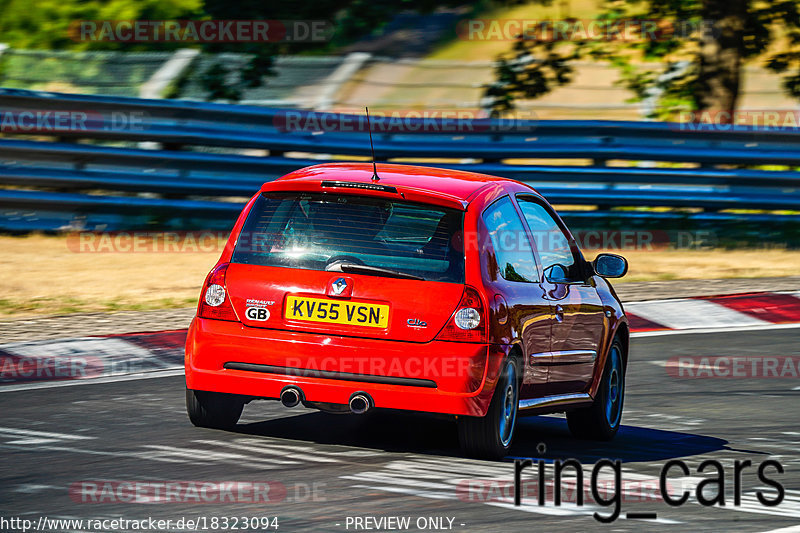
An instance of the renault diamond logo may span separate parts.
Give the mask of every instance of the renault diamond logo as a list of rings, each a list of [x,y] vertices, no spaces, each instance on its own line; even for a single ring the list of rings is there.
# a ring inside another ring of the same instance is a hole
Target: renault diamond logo
[[[341,295],[343,291],[347,288],[347,281],[343,278],[339,278],[333,283],[332,288],[334,295]]]

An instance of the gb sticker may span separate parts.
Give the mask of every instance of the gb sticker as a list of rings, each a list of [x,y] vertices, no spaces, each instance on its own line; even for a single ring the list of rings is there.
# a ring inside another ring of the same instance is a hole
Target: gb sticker
[[[251,320],[256,321],[265,321],[269,319],[270,315],[269,311],[265,308],[261,307],[246,307],[246,317]]]

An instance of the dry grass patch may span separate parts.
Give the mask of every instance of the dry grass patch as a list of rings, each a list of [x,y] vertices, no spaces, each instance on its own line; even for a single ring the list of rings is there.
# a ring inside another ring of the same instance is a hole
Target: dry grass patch
[[[709,250],[626,251],[621,253],[629,260],[629,273],[618,282],[696,279],[750,278],[793,276],[800,275],[800,251],[778,249],[722,250]],[[586,253],[587,258],[594,258],[596,252]],[[611,249],[610,253],[619,253]]]
[[[195,305],[205,276],[218,258],[223,242],[214,251],[186,253],[78,253],[71,251],[66,237],[41,236],[13,237],[0,237],[0,275],[5,282],[5,289],[0,297],[0,317],[62,314],[75,312],[186,307]],[[622,281],[767,277],[800,275],[800,251],[772,250],[751,250],[715,251],[666,251],[654,252],[636,251],[623,253],[630,261],[630,272]],[[586,256],[592,259],[596,253],[590,252]]]
[[[4,294],[0,298],[0,316],[36,314],[57,314],[88,311],[109,311],[121,309],[152,309],[190,306],[195,304],[204,278],[219,256],[221,249],[213,252],[175,253],[77,253],[69,249],[67,237],[30,236],[26,237],[0,237],[0,276],[6,281]]]

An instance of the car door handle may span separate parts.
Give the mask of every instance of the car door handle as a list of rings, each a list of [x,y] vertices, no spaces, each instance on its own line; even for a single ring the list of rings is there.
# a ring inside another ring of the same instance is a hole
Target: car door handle
[[[561,322],[563,321],[564,314],[564,310],[562,306],[558,305],[556,305],[555,310],[556,321]]]

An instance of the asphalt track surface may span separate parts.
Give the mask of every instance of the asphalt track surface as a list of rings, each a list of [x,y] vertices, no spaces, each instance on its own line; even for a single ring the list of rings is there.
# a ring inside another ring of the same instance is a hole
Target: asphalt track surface
[[[443,517],[443,526],[453,531],[521,532],[536,531],[689,531],[800,532],[800,378],[687,379],[671,376],[664,365],[674,356],[800,356],[800,328],[639,336],[632,340],[623,428],[610,444],[572,440],[562,417],[529,417],[520,421],[512,455],[548,460],[575,458],[582,462],[588,478],[594,463],[603,457],[622,460],[623,501],[621,518],[610,524],[599,524],[591,513],[610,514],[611,509],[592,502],[554,506],[551,493],[543,507],[531,495],[517,508],[507,499],[514,466],[511,458],[496,463],[461,458],[453,420],[395,412],[377,412],[369,416],[329,415],[299,407],[287,410],[277,402],[251,402],[234,432],[192,427],[185,414],[183,381],[181,376],[3,392],[0,396],[0,518],[81,518],[170,519],[212,517],[278,517],[278,531],[365,531],[354,527],[354,518],[410,517],[408,531],[433,530],[418,528],[418,518]],[[139,503],[121,501],[129,494],[119,489],[125,481],[142,484],[175,481],[203,483],[212,482],[271,483],[270,502],[248,503],[248,494],[198,504],[186,494],[173,496],[180,501]],[[673,471],[671,482],[690,489],[705,477],[695,469],[705,459],[718,459],[725,469],[726,507],[704,507],[692,496],[686,504],[672,509],[656,497],[659,472],[669,459],[685,460],[691,475]],[[786,471],[768,474],[786,489],[784,501],[777,507],[764,507],[754,498],[757,490],[774,499],[776,491],[758,480],[754,468],[744,471],[741,506],[733,505],[733,461],[749,459],[755,466],[768,459],[778,460]],[[87,482],[117,488],[117,493],[86,492]],[[625,519],[626,513],[657,513],[657,520]],[[52,528],[44,530],[97,531],[101,528]],[[535,479],[534,471],[524,472],[523,479]],[[22,531],[6,523],[2,531]],[[541,442],[547,446],[543,455],[536,451]],[[554,479],[549,466],[546,480]],[[91,503],[98,494],[103,503]],[[161,531],[187,531],[173,527]]]

